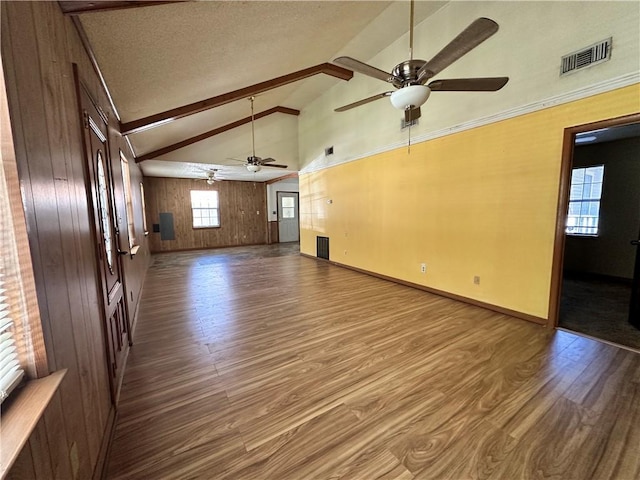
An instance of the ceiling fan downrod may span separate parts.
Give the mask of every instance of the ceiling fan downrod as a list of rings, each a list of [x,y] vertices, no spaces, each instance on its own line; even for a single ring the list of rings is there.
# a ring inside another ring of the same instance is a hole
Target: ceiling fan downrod
[[[250,100],[251,106],[251,118],[252,140],[252,159],[255,159],[256,155],[255,154],[255,144],[254,123],[254,103],[255,97],[251,96],[249,100]]]

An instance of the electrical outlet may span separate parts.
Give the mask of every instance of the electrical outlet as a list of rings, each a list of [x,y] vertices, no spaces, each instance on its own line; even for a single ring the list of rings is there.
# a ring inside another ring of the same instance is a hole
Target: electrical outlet
[[[473,278],[473,282],[475,285],[479,285],[480,283],[480,277],[478,276],[474,276]]]
[[[421,273],[426,273],[426,267],[427,269],[426,263],[421,263],[420,268]]]

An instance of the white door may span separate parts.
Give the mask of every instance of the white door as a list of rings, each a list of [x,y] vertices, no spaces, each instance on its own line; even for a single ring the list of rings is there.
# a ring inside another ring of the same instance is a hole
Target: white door
[[[298,199],[298,193],[294,192],[277,192],[278,212],[279,242],[295,242],[299,241]]]

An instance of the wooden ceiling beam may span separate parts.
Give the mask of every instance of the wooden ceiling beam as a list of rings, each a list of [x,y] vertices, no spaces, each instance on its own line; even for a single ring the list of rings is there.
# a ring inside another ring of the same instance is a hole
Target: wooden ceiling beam
[[[133,134],[197,113],[242,99],[246,98],[319,74],[326,74],[347,81],[353,77],[353,71],[328,63],[318,65],[233,91],[204,100],[132,121],[121,124],[121,134],[126,135]]]
[[[182,3],[189,0],[181,0],[137,1],[133,0],[129,1],[112,1],[108,0],[92,1],[74,1],[76,0],[66,1],[60,0],[58,2],[64,15],[76,15],[84,13],[89,13],[113,10],[129,8],[134,8],[167,4],[174,3]]]
[[[155,158],[211,137],[251,122],[251,116],[249,116],[201,134],[148,153],[136,158],[136,163]],[[281,113],[298,116],[301,112],[298,110],[280,106],[277,106],[266,111],[255,114],[254,119],[259,119],[275,113]]]
[[[297,178],[298,176],[298,172],[294,172],[289,174],[269,180],[265,182],[267,185],[279,182],[280,181],[290,178]]]

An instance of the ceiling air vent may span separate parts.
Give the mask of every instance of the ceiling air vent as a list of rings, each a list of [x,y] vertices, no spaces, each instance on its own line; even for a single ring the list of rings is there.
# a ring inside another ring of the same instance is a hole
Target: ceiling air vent
[[[561,71],[560,76],[565,75],[583,68],[590,66],[609,60],[611,55],[612,39],[611,37],[607,39],[580,50],[562,57],[561,64]]]

